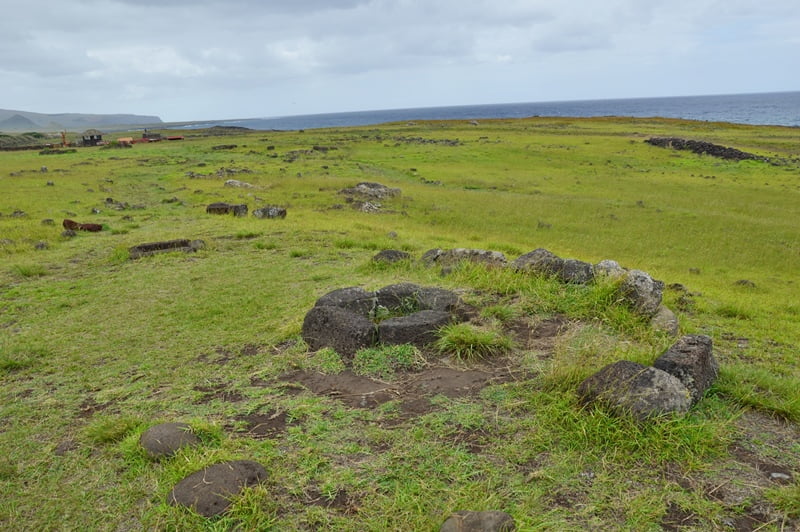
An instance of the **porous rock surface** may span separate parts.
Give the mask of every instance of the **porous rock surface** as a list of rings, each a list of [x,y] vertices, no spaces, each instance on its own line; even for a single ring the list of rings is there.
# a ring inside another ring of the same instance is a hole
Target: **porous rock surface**
[[[421,260],[428,265],[435,265],[447,267],[455,265],[462,261],[466,261],[483,264],[489,266],[505,266],[508,261],[502,252],[478,249],[458,248],[448,250],[436,249],[428,250],[424,253]]]
[[[313,351],[326,347],[332,348],[344,357],[352,357],[359,349],[372,346],[376,343],[376,333],[374,324],[365,316],[344,308],[336,306],[315,306],[306,314],[302,328],[302,337]]]
[[[594,277],[594,268],[591,264],[575,259],[564,259],[543,248],[539,248],[519,257],[511,263],[511,267],[518,271],[529,272],[537,274],[554,276],[566,283],[586,284],[592,281]]]
[[[582,382],[578,389],[578,395],[584,404],[598,403],[618,415],[630,415],[637,419],[642,420],[669,413],[686,413],[692,403],[690,391],[678,378],[662,370],[633,362],[623,360],[606,366]]]
[[[444,522],[440,528],[440,532],[511,532],[516,530],[516,524],[513,518],[505,512],[499,511],[471,511],[461,510],[455,512]]]
[[[140,437],[139,443],[150,458],[156,459],[170,456],[183,447],[197,445],[201,443],[199,438],[193,433],[191,428],[187,423],[174,422],[170,422],[153,426],[144,432]]]
[[[178,483],[168,495],[168,503],[174,505],[181,505],[192,509],[204,517],[212,517],[225,512],[231,503],[231,498],[241,493],[244,489],[258,485],[266,479],[267,473],[263,466],[257,462],[246,460],[236,460],[213,465],[189,475]]]
[[[713,355],[713,343],[711,338],[705,335],[687,335],[682,337],[658,358],[654,363],[654,367],[664,371],[676,377],[687,387],[691,394],[692,405],[697,403],[717,378],[719,370],[717,361]]]
[[[436,341],[436,333],[438,329],[446,325],[452,321],[452,316],[449,312],[433,310],[424,310],[407,315],[386,319],[378,324],[378,336],[381,342],[388,344],[411,344],[421,347]]]
[[[658,311],[662,300],[664,285],[662,281],[653,279],[650,275],[643,271],[639,270],[630,270],[623,278],[618,290],[619,295],[635,310],[640,313],[647,316],[654,316]]]
[[[287,214],[287,209],[279,206],[272,205],[268,205],[263,207],[259,208],[253,210],[253,216],[260,219],[282,219],[286,218]]]

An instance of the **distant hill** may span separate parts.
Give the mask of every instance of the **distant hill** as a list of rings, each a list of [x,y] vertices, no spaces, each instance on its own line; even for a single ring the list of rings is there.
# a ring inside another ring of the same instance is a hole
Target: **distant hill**
[[[159,116],[124,114],[93,114],[71,113],[48,114],[23,111],[0,109],[0,131],[54,131],[65,129],[79,132],[91,128],[103,129],[111,127],[158,124],[163,123]]]

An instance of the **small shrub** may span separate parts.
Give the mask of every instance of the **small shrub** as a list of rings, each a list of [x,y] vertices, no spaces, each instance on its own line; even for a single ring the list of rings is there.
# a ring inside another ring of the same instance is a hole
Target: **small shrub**
[[[468,361],[484,358],[501,354],[509,350],[514,346],[510,337],[496,330],[479,328],[467,323],[458,323],[443,327],[439,332],[439,338],[434,345],[440,352],[450,354],[461,360]]]
[[[276,247],[278,247],[276,243],[272,241],[268,242],[257,242],[254,244],[254,248],[260,250],[273,250],[278,248]]]
[[[408,344],[400,345],[384,345],[372,348],[365,348],[356,352],[352,364],[354,373],[359,375],[372,376],[390,380],[397,370],[408,370],[422,365],[423,361],[421,353],[415,346]]]
[[[235,234],[235,239],[241,240],[257,238],[264,234],[260,232],[246,231],[240,231]]]

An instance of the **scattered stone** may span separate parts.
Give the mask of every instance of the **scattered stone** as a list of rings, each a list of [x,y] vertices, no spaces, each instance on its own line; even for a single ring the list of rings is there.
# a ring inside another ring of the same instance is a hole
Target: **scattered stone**
[[[220,145],[214,146],[210,149],[215,150],[231,150],[237,148],[237,144],[223,144],[225,145]]]
[[[252,215],[260,219],[266,218],[271,219],[279,218],[282,219],[286,218],[287,212],[285,208],[277,206],[272,205],[268,205],[254,210]]]
[[[388,238],[393,239],[397,239],[398,237],[398,233],[394,231],[390,231],[387,235]]]
[[[240,494],[245,488],[254,487],[266,479],[267,473],[263,466],[256,462],[245,460],[237,460],[213,465],[189,475],[177,484],[170,493],[168,497],[168,504],[188,507],[205,517],[212,517],[225,512],[231,503],[231,498]]]
[[[34,249],[37,250],[45,250],[49,248],[49,244],[45,241],[39,241],[34,245]]]
[[[664,148],[671,148],[677,150],[687,150],[697,154],[705,154],[724,159],[737,161],[750,160],[769,162],[768,158],[760,156],[733,148],[714,144],[709,142],[674,138],[654,137],[644,141],[651,145]]]
[[[121,211],[129,208],[129,204],[126,202],[122,202],[116,201],[112,198],[109,197],[105,199],[105,203],[106,207],[116,210]]]
[[[578,388],[578,396],[584,404],[598,403],[609,409],[616,415],[630,415],[639,420],[644,420],[667,413],[686,413],[691,405],[691,393],[678,378],[660,369],[646,366],[634,362],[622,360],[606,366],[582,382]]]
[[[137,259],[146,256],[151,256],[157,254],[177,251],[190,252],[194,252],[204,248],[207,244],[202,240],[175,239],[177,240],[163,241],[141,244],[129,248],[129,255],[131,259]]]
[[[77,236],[77,234],[75,230],[69,229],[67,229],[61,233],[61,236],[65,238],[71,238]]]
[[[50,218],[46,219],[43,219],[41,222],[42,225],[51,226],[55,225],[55,221],[52,219],[48,219]]]
[[[206,212],[210,214],[232,214],[238,217],[247,216],[248,208],[246,204],[230,204],[223,202],[216,202],[208,205],[206,208]]]
[[[52,181],[47,181],[46,184],[46,186],[55,186],[55,183]]]
[[[412,256],[408,253],[403,251],[397,250],[387,249],[381,251],[371,258],[373,262],[381,262],[390,264],[399,262],[405,260],[409,260]]]
[[[507,262],[505,255],[501,252],[478,249],[474,249],[456,248],[457,249],[444,250],[438,249],[426,251],[421,260],[428,265],[434,264],[445,267],[454,266],[463,261],[484,264],[488,266],[505,266]]]
[[[654,367],[664,371],[678,378],[691,393],[692,404],[696,404],[703,396],[717,378],[719,371],[718,364],[713,354],[713,343],[710,337],[703,335],[688,335],[682,337],[655,361]]]
[[[93,223],[81,223],[68,219],[63,219],[62,225],[65,229],[75,231],[99,232],[102,231],[102,225]]]
[[[440,528],[440,532],[512,532],[516,530],[516,524],[513,518],[505,512],[499,511],[481,511],[481,512],[461,510],[453,513]]]
[[[19,218],[28,217],[27,213],[21,210],[17,209],[18,210],[14,210],[10,216],[14,218]]]
[[[424,310],[404,316],[391,318],[381,321],[378,327],[378,335],[379,341],[385,344],[411,344],[422,347],[435,341],[438,329],[446,325],[452,321],[452,316],[449,312],[433,310]]]
[[[91,214],[98,215],[96,214],[101,214],[102,211],[98,208],[94,207],[91,210]]]
[[[224,186],[228,187],[239,188],[253,188],[253,185],[249,183],[233,179],[228,179],[230,180],[225,181]]]
[[[313,351],[326,347],[331,347],[344,357],[352,358],[359,349],[372,346],[376,341],[376,335],[375,326],[367,317],[336,306],[315,306],[306,314],[302,328],[302,337]]]
[[[141,435],[139,442],[142,447],[150,458],[155,459],[171,456],[181,448],[187,446],[199,445],[201,441],[192,431],[191,427],[185,423],[170,422],[157,425],[150,428]]]
[[[646,316],[654,316],[658,311],[661,305],[664,283],[658,280],[654,280],[650,275],[645,272],[638,270],[630,270],[625,276],[618,289],[619,295],[636,311]]]
[[[739,286],[747,288],[756,288],[756,284],[752,281],[745,279],[740,279],[742,280],[737,280],[734,284],[737,286]]]
[[[352,196],[377,199],[384,199],[399,196],[402,191],[398,188],[391,188],[380,183],[368,182],[361,182],[354,187],[343,189],[338,193],[347,196]]]
[[[354,203],[354,207],[358,210],[362,212],[369,213],[377,213],[381,211],[382,204],[375,202],[375,203],[367,201],[362,203],[358,202]]]
[[[40,171],[42,173],[47,173],[48,171],[48,170],[47,166],[41,166]]]
[[[672,336],[677,336],[680,327],[677,315],[664,305],[660,305],[657,311],[650,320],[651,327],[656,330],[664,332]]]
[[[594,265],[594,276],[599,278],[602,277],[614,280],[622,278],[628,271],[619,264],[619,263],[613,260],[605,259]]]

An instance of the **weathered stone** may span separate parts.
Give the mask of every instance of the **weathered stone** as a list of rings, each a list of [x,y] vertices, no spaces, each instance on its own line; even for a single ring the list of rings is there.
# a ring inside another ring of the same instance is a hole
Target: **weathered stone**
[[[623,360],[606,366],[582,382],[578,389],[578,395],[584,404],[596,403],[601,404],[617,415],[630,415],[640,420],[668,413],[685,413],[691,405],[691,393],[678,378],[662,370]]]
[[[175,239],[177,240],[164,241],[140,244],[129,248],[129,258],[134,259],[157,254],[177,251],[190,252],[194,252],[205,247],[205,242],[201,240]]]
[[[225,180],[224,186],[228,187],[241,188],[253,188],[253,185],[249,183],[233,179]]]
[[[576,259],[563,259],[561,270],[557,272],[558,277],[562,282],[576,284],[588,284],[593,280],[594,276],[593,265]]]
[[[679,322],[677,316],[670,309],[663,305],[660,305],[657,311],[650,320],[651,326],[655,329],[666,333],[672,336],[676,336],[679,331]]]
[[[402,193],[399,188],[391,188],[379,183],[371,182],[362,182],[353,187],[344,189],[340,191],[340,194],[351,196],[356,196],[379,199],[383,199],[398,196]]]
[[[201,443],[199,438],[193,433],[191,427],[185,423],[170,422],[157,425],[150,428],[141,435],[140,440],[140,444],[150,458],[156,459],[171,456],[181,448],[187,446],[198,445]]]
[[[505,256],[502,252],[478,249],[473,249],[457,248],[443,251],[436,257],[435,261],[438,265],[445,266],[453,266],[463,261],[467,261],[492,266],[503,266],[508,262]]]
[[[264,219],[262,218],[273,219],[278,218],[282,219],[286,218],[287,212],[285,208],[277,206],[272,205],[268,205],[254,210],[252,215],[257,218]]]
[[[390,249],[386,249],[381,251],[371,258],[373,262],[381,262],[390,264],[410,259],[411,255],[408,253],[403,251]]]
[[[359,287],[348,287],[335,290],[326,294],[318,299],[315,306],[330,306],[342,308],[364,316],[369,316],[376,306],[376,294],[373,292],[369,292]]]
[[[199,514],[205,517],[213,517],[226,511],[231,503],[231,498],[240,494],[245,488],[254,487],[266,479],[267,473],[263,466],[256,462],[247,460],[237,460],[213,465],[189,475],[177,484],[170,493],[168,497],[168,503],[172,505],[181,505],[192,509]]]
[[[216,202],[208,205],[206,208],[206,212],[210,214],[232,214],[237,217],[246,216],[248,209],[247,204],[230,204],[222,202]]]
[[[655,280],[647,273],[639,270],[630,270],[623,279],[618,290],[619,295],[636,311],[646,316],[651,316],[655,315],[661,304],[664,285],[663,281]]]
[[[682,337],[654,362],[654,366],[678,378],[690,391],[693,404],[697,403],[716,379],[719,371],[718,364],[713,354],[713,343],[710,337],[703,335],[687,335]]]
[[[302,337],[313,351],[326,347],[332,348],[344,357],[351,358],[359,349],[372,346],[375,342],[376,332],[374,325],[367,317],[340,307],[330,306],[316,306],[306,314],[302,328]]]
[[[380,342],[387,344],[411,344],[422,347],[435,341],[438,329],[451,322],[452,317],[449,312],[432,310],[423,310],[409,315],[386,319],[378,325],[378,338]]]
[[[432,249],[427,251],[422,255],[421,260],[425,265],[430,266],[434,265],[438,259],[444,252],[442,249],[435,248],[437,249]]]
[[[516,525],[514,519],[507,513],[500,511],[480,511],[482,512],[460,510],[453,513],[440,528],[440,532],[512,532],[516,530]]]
[[[605,259],[594,265],[594,274],[596,278],[607,278],[613,280],[619,279],[625,276],[628,271],[617,262],[613,260]]]
[[[517,258],[511,263],[511,267],[518,271],[529,272],[542,275],[557,275],[563,268],[564,260],[544,248],[539,248]]]

